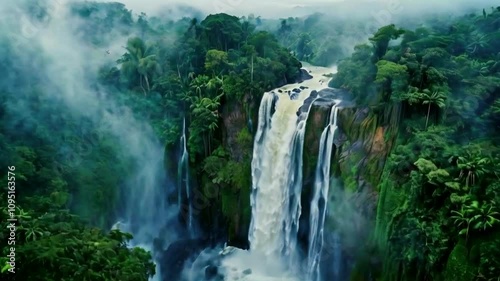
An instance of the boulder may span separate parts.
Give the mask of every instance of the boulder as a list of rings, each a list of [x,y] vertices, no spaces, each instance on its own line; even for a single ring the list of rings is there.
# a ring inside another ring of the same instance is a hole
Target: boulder
[[[205,279],[208,280],[212,280],[218,277],[218,267],[213,265],[210,265],[205,268]]]
[[[185,262],[189,259],[196,256],[206,248],[210,247],[211,242],[207,239],[186,239],[180,240],[174,242],[161,254],[159,263],[160,271],[169,273],[163,275],[163,281],[172,281],[179,280],[184,267]]]

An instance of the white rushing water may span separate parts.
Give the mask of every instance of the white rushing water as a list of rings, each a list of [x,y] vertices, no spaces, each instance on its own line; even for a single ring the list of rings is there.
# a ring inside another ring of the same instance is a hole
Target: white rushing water
[[[252,211],[252,221],[250,229],[250,243],[252,251],[259,251],[269,255],[277,255],[281,256],[283,252],[288,253],[296,246],[292,243],[298,229],[298,220],[300,216],[300,197],[302,182],[302,162],[303,138],[305,127],[305,120],[299,119],[297,115],[298,110],[313,90],[319,90],[326,87],[324,74],[332,73],[332,68],[308,67],[313,78],[300,83],[288,85],[264,94],[259,111],[259,122],[254,145],[252,165],[252,187],[253,191],[251,199]],[[286,91],[292,91],[300,86],[307,87],[291,99]],[[272,109],[276,111],[271,117]]]
[[[189,176],[189,157],[187,149],[186,126],[186,122],[184,117],[183,122],[183,128],[182,135],[180,139],[180,144],[182,153],[178,165],[178,201],[179,213],[186,211],[186,220],[188,233],[191,239],[193,236],[193,220],[191,198],[191,194]],[[185,195],[187,206],[184,211],[183,204],[183,199]]]
[[[335,69],[311,66],[304,64],[313,78],[299,83],[286,85],[264,94],[259,109],[259,121],[254,144],[252,167],[252,193],[251,197],[252,213],[252,219],[249,233],[250,251],[243,251],[237,250],[229,256],[223,259],[226,280],[268,281],[277,280],[300,281],[300,267],[293,263],[297,261],[297,235],[301,210],[300,200],[302,189],[302,164],[305,130],[307,118],[311,104],[307,111],[298,116],[297,112],[304,102],[310,95],[312,90],[320,90],[327,87],[328,78],[322,75],[333,73]],[[301,89],[300,93],[293,93],[293,89]],[[245,274],[249,269],[253,273]]]
[[[331,158],[335,133],[337,131],[338,101],[335,102],[331,109],[328,124],[323,131],[321,136],[319,152],[315,176],[313,195],[311,203],[310,222],[309,230],[310,230],[309,238],[308,261],[308,280],[313,281],[320,281],[320,261],[323,244],[324,228],[327,207],[328,193],[330,186],[330,176]]]

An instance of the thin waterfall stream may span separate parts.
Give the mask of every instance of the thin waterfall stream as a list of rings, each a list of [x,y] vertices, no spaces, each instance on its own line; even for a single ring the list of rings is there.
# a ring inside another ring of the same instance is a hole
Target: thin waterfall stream
[[[335,104],[331,107],[328,123],[321,135],[319,152],[315,176],[313,196],[311,203],[310,222],[309,230],[310,230],[309,238],[308,261],[308,280],[313,281],[320,281],[320,262],[323,245],[324,228],[327,208],[328,194],[330,187],[330,176],[331,158],[335,134],[337,130],[338,105],[339,101],[335,101]]]
[[[182,135],[180,139],[180,146],[182,153],[178,165],[178,201],[179,213],[187,212],[186,217],[186,227],[188,231],[189,236],[193,237],[194,233],[193,226],[193,219],[191,199],[191,195],[189,175],[189,157],[187,149],[186,124],[186,121],[184,117],[183,122],[183,126]],[[186,198],[186,205],[183,204],[183,198]]]

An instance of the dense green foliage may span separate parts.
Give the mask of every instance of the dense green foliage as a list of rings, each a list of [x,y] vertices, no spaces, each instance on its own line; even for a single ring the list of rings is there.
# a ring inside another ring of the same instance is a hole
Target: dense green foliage
[[[373,270],[378,280],[494,280],[500,276],[500,209],[500,138],[497,132],[500,122],[500,7],[477,15],[468,15],[451,23],[436,21],[413,30],[386,25],[369,38],[370,43],[356,46],[351,57],[341,61],[330,85],[350,90],[358,106],[372,109],[370,119],[359,127],[376,127],[377,115],[399,112],[399,117],[384,125],[399,129],[377,188],[379,194],[374,247],[369,254],[383,259],[384,270]],[[210,201],[208,205],[194,212],[205,236],[245,246],[250,216],[252,137],[257,109],[263,92],[297,79],[301,59],[326,67],[351,53],[351,42],[361,41],[367,35],[363,21],[349,25],[345,19],[326,20],[326,16],[317,14],[304,18],[290,18],[272,22],[273,28],[264,27],[261,18],[247,17],[239,18],[225,14],[210,15],[202,20],[186,18],[177,21],[141,15],[135,20],[122,4],[85,2],[72,4],[71,16],[78,20],[76,34],[80,43],[99,50],[120,40],[124,53],[104,52],[98,72],[85,74],[94,78],[91,90],[109,93],[109,101],[129,108],[136,119],[149,124],[166,148],[166,173],[174,176],[183,119],[186,123],[192,182],[196,191]],[[134,171],[134,161],[119,144],[120,138],[106,128],[96,127],[93,116],[83,116],[66,108],[60,96],[50,94],[62,90],[50,84],[47,73],[38,73],[51,63],[36,46],[22,54],[9,38],[0,33],[0,149],[0,168],[15,165],[17,230],[16,251],[16,275],[21,280],[146,280],[156,272],[150,253],[138,248],[126,248],[132,235],[115,230],[107,232],[120,208],[120,188]],[[3,202],[7,202],[9,174],[2,174]],[[29,10],[41,22],[48,11],[34,9]],[[0,237],[4,242],[11,233],[4,222]],[[3,204],[0,217],[5,222],[10,214]],[[356,191],[356,180],[345,182],[348,190]],[[2,244],[2,257],[10,253],[9,245]],[[0,257],[3,273],[10,268]],[[306,163],[312,167],[316,160],[313,155]],[[355,156],[348,163],[360,162]]]
[[[101,74],[108,87],[125,88],[136,92],[140,91],[148,98],[160,94],[162,110],[166,115],[157,120],[161,136],[165,141],[168,149],[176,146],[179,138],[182,120],[186,119],[188,136],[187,148],[189,152],[193,178],[200,179],[201,193],[210,198],[210,190],[216,189],[217,201],[201,213],[203,226],[208,231],[215,229],[228,228],[224,222],[221,226],[215,226],[210,223],[213,218],[222,215],[230,230],[227,234],[230,240],[237,236],[241,239],[245,238],[250,218],[249,198],[250,186],[250,154],[252,143],[247,124],[257,107],[263,92],[296,79],[301,63],[288,53],[270,33],[264,31],[254,32],[255,28],[250,22],[225,14],[218,14],[209,16],[199,23],[193,18],[186,27],[178,29],[176,33],[177,39],[170,45],[163,45],[161,40],[153,38],[146,42],[139,37],[130,38],[126,47],[127,53],[117,62],[121,65]],[[108,79],[116,74],[118,79]]]
[[[375,13],[372,9],[381,9],[374,3],[365,3],[366,7],[357,7],[356,12],[352,12],[352,3],[337,3],[337,9],[322,13],[316,13],[301,17],[289,17],[278,20],[274,19],[264,19],[258,27],[273,32],[281,44],[292,52],[299,60],[309,62],[316,65],[329,67],[338,63],[338,61],[350,56],[353,52],[352,46],[365,42],[387,19],[387,13],[391,14],[390,19],[392,23],[400,25],[407,29],[417,26],[424,22],[439,25],[446,24],[449,20],[442,12],[435,15],[428,11],[423,15],[419,13],[412,14],[400,13],[404,8],[411,9],[408,5],[399,2],[387,3],[387,7]],[[248,17],[249,21],[256,22],[255,18]]]
[[[289,49],[299,60],[309,62],[315,65],[326,66],[330,66],[334,64],[339,60],[346,57],[352,53],[352,44],[364,41],[366,35],[364,20],[355,21],[324,14],[314,14],[306,17],[290,17],[279,21],[273,20],[265,20],[262,27],[273,32],[283,46]]]
[[[55,94],[63,90],[51,80],[55,73],[43,73],[51,65],[50,59],[36,43],[29,47],[22,41],[13,40],[7,26],[0,31],[0,61],[2,76],[0,80],[0,157],[2,192],[1,207],[2,230],[0,234],[2,242],[2,272],[13,269],[18,280],[147,280],[156,272],[149,253],[139,248],[129,249],[126,244],[133,236],[116,230],[107,231],[115,219],[115,213],[118,209],[119,187],[125,184],[127,175],[133,172],[134,164],[116,143],[120,140],[105,127],[96,126],[94,118],[67,108],[61,95]],[[98,48],[118,36],[130,34],[136,28],[130,12],[121,4],[100,4],[88,3],[72,5],[72,16],[83,21],[74,26],[79,29],[79,39]],[[50,16],[46,6],[33,2],[30,9],[35,23],[41,24]],[[16,215],[16,235],[15,244],[6,244],[11,233],[7,219],[12,212]],[[8,188],[15,185],[16,189],[15,197],[8,197],[15,203],[16,209],[10,211],[6,205]],[[6,258],[15,246],[15,268],[6,265]],[[129,93],[117,100],[118,104],[126,104],[137,99]],[[149,102],[143,101],[143,109],[154,109]],[[12,174],[7,174],[7,167],[16,167]],[[137,118],[149,117],[142,113]],[[155,110],[150,110],[149,114],[153,115]],[[78,102],[86,102],[85,97]]]
[[[175,152],[181,133],[182,119],[186,120],[192,175],[201,193],[206,195],[215,189],[218,195],[210,206],[196,213],[206,232],[223,231],[219,239],[244,239],[250,220],[250,166],[253,128],[247,124],[256,108],[262,92],[295,80],[301,65],[271,34],[263,31],[257,32],[251,23],[226,14],[211,15],[200,22],[186,18],[176,21],[148,17],[142,13],[136,21],[121,3],[73,3],[69,21],[75,20],[76,38],[98,50],[96,57],[102,54],[98,73],[85,73],[95,78],[89,88],[109,93],[109,100],[104,98],[98,102],[130,107],[135,118],[151,125],[158,138],[166,144],[168,169],[175,165]],[[124,147],[118,145],[120,137],[110,133],[110,128],[96,126],[95,117],[68,110],[60,96],[50,93],[61,90],[48,82],[53,75],[38,73],[50,66],[50,61],[36,45],[21,54],[8,36],[0,38],[0,62],[4,79],[0,79],[0,163],[2,167],[15,165],[17,219],[16,278],[26,280],[147,280],[155,271],[150,254],[139,248],[126,248],[126,242],[133,237],[115,230],[106,233],[100,229],[109,229],[120,207],[120,187],[127,184],[128,176],[133,174],[136,164]],[[50,12],[41,5],[34,5],[32,10],[35,20],[50,19]],[[127,36],[128,42],[120,42],[124,47],[122,55],[104,48]],[[4,223],[0,235],[5,242],[9,232]],[[7,174],[2,174],[2,187],[7,191]],[[1,214],[3,223],[8,216],[8,210],[4,207]],[[2,243],[2,257],[6,256],[10,249]],[[117,63],[108,63],[111,56]],[[1,202],[8,202],[4,195]]]
[[[379,280],[495,280],[500,274],[498,264],[498,239],[500,223],[499,203],[500,153],[498,129],[499,120],[498,103],[500,99],[500,73],[498,53],[500,49],[500,7],[489,12],[463,17],[445,27],[441,25],[422,27],[412,30],[400,29],[393,25],[382,27],[370,39],[371,45],[358,45],[352,56],[339,64],[339,73],[332,79],[331,86],[349,89],[358,103],[383,113],[386,108],[396,106],[400,108],[399,132],[396,143],[387,160],[382,181],[378,188],[380,195],[378,205],[376,237],[384,262],[384,271]],[[386,124],[393,127],[399,124]]]

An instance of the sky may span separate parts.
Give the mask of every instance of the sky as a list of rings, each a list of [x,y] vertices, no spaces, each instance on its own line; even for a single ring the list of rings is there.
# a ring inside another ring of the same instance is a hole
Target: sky
[[[239,16],[247,15],[251,13],[266,18],[276,18],[294,16],[300,16],[317,12],[323,12],[325,13],[339,9],[339,5],[348,12],[353,13],[358,13],[364,9],[367,13],[375,14],[395,10],[402,12],[404,11],[410,13],[432,11],[437,9],[450,10],[460,9],[465,6],[470,6],[479,8],[499,5],[498,0],[422,0],[418,1],[412,0],[296,0],[292,1],[284,0],[192,0],[188,1],[172,0],[115,0],[123,3],[136,14],[143,12],[149,15],[154,15],[158,12],[163,10],[174,9],[176,4],[189,5],[207,13],[214,13],[223,12]],[[116,2],[114,1],[104,0],[108,2]]]
[[[343,1],[341,0],[324,0],[304,1],[268,0],[192,0],[188,1],[170,0],[117,0],[120,2],[126,4],[127,7],[138,13],[143,11],[148,14],[153,14],[163,9],[168,9],[177,4],[189,5],[197,8],[204,12],[211,13],[223,12],[240,16],[247,15],[251,13],[265,17],[273,17],[278,14],[281,16],[285,13],[292,12],[293,8],[298,6],[315,5]]]

